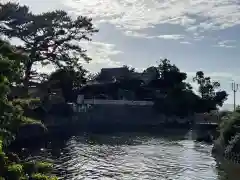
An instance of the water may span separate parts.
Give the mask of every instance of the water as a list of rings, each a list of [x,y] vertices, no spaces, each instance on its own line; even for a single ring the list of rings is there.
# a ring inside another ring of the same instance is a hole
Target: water
[[[160,135],[156,136],[143,134],[128,134],[102,135],[97,134],[73,136],[60,142],[54,141],[46,143],[46,148],[43,146],[30,151],[31,155],[26,158],[31,159],[42,159],[46,158],[55,164],[55,173],[64,179],[71,180],[89,180],[93,179],[104,180],[237,180],[240,176],[240,171],[239,167],[229,162],[222,160],[216,160],[211,154],[211,145],[196,143],[187,135],[176,135],[166,136]]]

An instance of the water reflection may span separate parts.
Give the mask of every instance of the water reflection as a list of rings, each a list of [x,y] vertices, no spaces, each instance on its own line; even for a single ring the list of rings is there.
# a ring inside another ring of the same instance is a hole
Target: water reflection
[[[212,157],[211,154],[211,146],[200,143],[196,143],[186,134],[167,136],[162,135],[134,134],[127,134],[102,135],[96,134],[84,134],[65,139],[60,142],[55,140],[42,145],[42,150],[31,150],[31,155],[27,157],[30,159],[40,159],[47,158],[55,164],[55,173],[59,175],[64,179],[74,180],[87,179],[102,179],[106,180],[110,179],[119,180],[137,180],[141,179],[154,180],[200,180],[238,180],[240,176],[240,167],[221,159]]]

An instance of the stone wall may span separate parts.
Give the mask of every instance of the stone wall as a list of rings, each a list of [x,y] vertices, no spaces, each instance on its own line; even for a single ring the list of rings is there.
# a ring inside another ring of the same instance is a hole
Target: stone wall
[[[180,118],[175,116],[169,117],[167,117],[156,112],[152,107],[153,106],[145,106],[123,105],[116,105],[103,104],[99,105],[94,105],[89,108],[86,112],[82,112],[78,113],[75,114],[79,120],[80,121],[86,121],[94,123],[103,123],[130,124],[128,125],[135,124],[140,124],[153,125],[162,124],[166,122],[173,122],[185,123],[191,121],[193,117],[184,118]]]

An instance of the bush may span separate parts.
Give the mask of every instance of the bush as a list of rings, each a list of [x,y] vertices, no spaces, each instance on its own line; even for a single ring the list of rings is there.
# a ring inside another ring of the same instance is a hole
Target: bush
[[[230,115],[230,116],[223,118],[221,122],[219,127],[220,133],[220,138],[223,138],[225,144],[229,144],[228,143],[231,139],[238,131],[238,127],[240,124],[240,113],[236,112],[235,112]]]
[[[19,180],[20,178],[23,174],[23,169],[22,165],[18,164],[12,164],[14,165],[9,165],[7,169],[7,179],[10,180]]]
[[[35,99],[31,98],[33,99],[15,99],[12,101],[13,105],[17,106],[18,105],[20,106],[24,109],[28,108],[32,109],[40,106],[41,104],[41,100],[36,98],[37,99]]]
[[[224,152],[231,153],[234,149],[234,151],[239,150],[239,145],[238,133],[240,133],[240,109],[238,109],[234,112],[229,112],[227,113],[221,117],[221,121],[219,125],[219,136],[215,142],[214,144],[213,151],[221,154],[224,154]],[[236,152],[234,153],[238,153],[240,152]]]
[[[50,163],[44,162],[37,162],[36,167],[37,167],[37,171],[40,173],[50,173],[52,171],[53,167],[54,166]]]
[[[31,176],[31,178],[33,180],[57,180],[57,177],[52,177],[48,176],[38,173]]]
[[[36,162],[34,161],[30,161],[32,162],[27,162],[23,163],[23,168],[25,173],[29,175],[31,175],[37,172]]]
[[[4,152],[0,152],[0,170],[1,168],[1,167],[5,166],[7,161],[7,158],[5,153]]]
[[[20,159],[17,154],[13,153],[9,152],[11,153],[7,153],[7,157],[9,162],[12,163],[18,163],[16,164],[20,163]]]

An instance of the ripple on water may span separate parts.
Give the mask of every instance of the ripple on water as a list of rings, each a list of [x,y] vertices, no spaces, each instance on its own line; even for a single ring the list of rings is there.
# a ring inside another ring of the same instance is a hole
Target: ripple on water
[[[211,146],[199,143],[195,143],[191,140],[178,139],[174,138],[174,139],[141,135],[137,135],[125,134],[126,135],[112,136],[79,136],[73,137],[67,141],[58,158],[54,157],[51,153],[41,152],[40,156],[35,156],[36,159],[45,156],[55,163],[56,167],[55,171],[64,179],[75,180],[87,179],[122,180],[139,180],[143,179],[150,180],[211,180],[238,180],[233,178],[224,179],[225,174],[222,170],[218,171],[218,166],[215,160],[211,155]],[[51,152],[52,149],[47,149]]]

